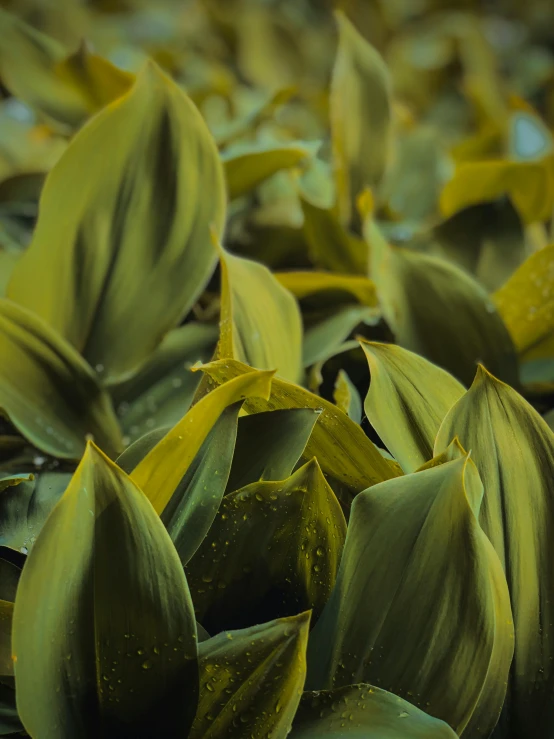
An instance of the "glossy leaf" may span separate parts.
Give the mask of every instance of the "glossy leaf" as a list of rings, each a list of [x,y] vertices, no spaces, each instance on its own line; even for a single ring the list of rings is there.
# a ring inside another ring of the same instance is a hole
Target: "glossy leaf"
[[[506,682],[513,653],[513,630],[508,592],[499,559],[477,521],[483,488],[474,464],[467,458],[463,458],[383,483],[358,495],[353,502],[348,533],[335,589],[309,639],[307,688],[312,689],[339,687],[362,681],[386,688],[450,724],[457,734],[489,736],[499,717],[506,691]]]
[[[262,739],[269,735],[277,739],[285,739],[289,732],[301,695],[306,673],[306,659],[305,654],[308,635],[310,613],[303,613],[291,617],[279,619],[243,630],[222,633],[202,643],[199,649],[201,696],[195,721],[188,739],[243,739],[246,735],[255,739]]]
[[[464,393],[464,387],[451,375],[420,356],[394,345],[362,341],[361,345],[369,365],[371,377],[369,389],[364,402],[365,413],[379,436],[405,472],[412,472],[432,458],[436,434],[447,412]]]
[[[299,300],[321,294],[322,298],[330,299],[331,295],[343,295],[347,299],[353,299],[363,305],[370,307],[377,307],[378,303],[374,282],[365,277],[347,274],[339,274],[327,272],[314,272],[293,271],[289,272],[279,272],[274,275],[281,284],[296,296]]]
[[[330,111],[334,162],[337,180],[338,202],[342,221],[348,223],[352,216],[353,202],[366,186],[373,187],[379,183],[387,166],[391,117],[391,95],[388,71],[380,55],[360,34],[340,10],[336,15],[339,33],[339,43],[331,82],[330,99]]]
[[[101,389],[94,372],[72,347],[33,313],[6,299],[0,299],[0,353],[4,358],[0,370],[0,406],[24,437],[41,450],[57,457],[78,459],[84,450],[87,435],[91,434],[107,453],[114,454],[121,448],[120,432],[109,396]]]
[[[294,384],[275,378],[272,383],[272,388],[269,400],[251,399],[245,405],[245,409],[249,414],[267,410],[294,408],[309,408],[321,410],[321,414],[304,452],[304,458],[316,456],[323,472],[338,480],[354,493],[397,475],[395,468],[384,459],[359,426],[351,421],[346,415],[330,402]],[[251,372],[251,368],[239,362],[227,360],[221,360],[204,365],[202,369],[216,385],[225,384],[234,377],[243,376]]]
[[[485,290],[464,271],[442,259],[389,245],[381,239],[372,241],[372,276],[375,281],[383,314],[394,334],[399,345],[426,358],[451,373],[467,386],[471,383],[479,361],[512,385],[518,385],[518,367],[512,340],[502,320]]]
[[[208,532],[220,506],[227,485],[236,439],[238,415],[242,405],[240,401],[225,408],[212,428],[185,473],[161,515],[161,519],[168,531],[183,564],[187,563],[201,544]]]
[[[144,491],[158,514],[163,512],[182,479],[189,469],[206,438],[222,413],[228,406],[248,398],[255,397],[268,398],[270,393],[272,372],[266,371],[252,371],[250,367],[250,372],[222,386],[202,399],[190,409],[180,422],[173,427],[139,463],[132,473],[132,480]]]
[[[356,423],[361,425],[362,417],[362,402],[358,391],[345,370],[341,369],[338,374],[335,383],[333,397],[336,405]]]
[[[13,272],[7,296],[35,311],[70,341],[105,378],[112,382],[121,378],[144,362],[169,330],[175,326],[194,304],[214,269],[216,256],[210,244],[209,226],[221,233],[225,212],[224,172],[214,143],[197,109],[184,93],[153,64],[149,62],[128,94],[104,109],[78,133],[48,177],[41,197],[39,217],[33,242]],[[104,176],[109,161],[110,177]],[[59,212],[67,215],[60,221]]]
[[[293,408],[282,410],[276,410],[257,413],[239,418],[237,438],[231,469],[227,486],[227,492],[233,492],[251,483],[260,481],[283,480],[291,475],[293,470],[303,453],[314,427],[318,420],[320,411],[309,408]]]
[[[49,471],[44,471],[37,474],[34,481],[29,481],[15,487],[11,487],[0,494],[0,545],[7,546],[26,553],[32,549],[41,530],[50,513],[65,491],[72,477],[71,472]]]
[[[481,525],[503,563],[511,595],[516,641],[509,706],[514,735],[520,737],[548,732],[554,715],[549,703],[550,687],[554,682],[554,654],[552,643],[554,618],[550,584],[554,577],[554,547],[552,533],[554,522],[554,435],[542,418],[518,393],[480,368],[471,387],[446,416],[437,436],[436,451],[440,453],[456,434],[462,445],[471,450],[485,487],[485,494],[480,514]]]
[[[213,634],[226,628],[241,628],[275,617],[291,615],[312,608],[317,619],[333,588],[346,532],[346,523],[340,505],[324,477],[317,462],[313,459],[285,480],[276,482],[257,482],[225,497],[217,516],[206,538],[186,568],[198,620]]]
[[[200,379],[189,369],[196,361],[208,361],[213,354],[217,340],[218,332],[215,325],[191,322],[169,332],[142,368],[128,380],[110,388],[110,392],[116,406],[123,432],[129,442],[133,442],[154,428],[172,426],[177,423],[190,407]]]
[[[302,346],[302,324],[298,305],[293,295],[279,283],[264,265],[229,253],[221,248],[220,253],[222,280],[220,335],[217,353],[219,357],[237,359],[257,368],[276,370],[281,377],[296,382],[300,381],[302,370],[301,356]]]
[[[536,358],[552,356],[551,348],[554,331],[554,244],[531,255],[495,294],[494,300],[498,310],[509,330],[517,350],[521,354]]]
[[[300,143],[296,144],[272,145],[261,145],[249,147],[242,147],[237,151],[222,156],[227,184],[228,193],[231,200],[248,193],[255,189],[259,184],[280,170],[287,169],[300,165],[305,159],[313,155],[313,147]]]
[[[74,54],[68,56],[65,48],[52,38],[30,26],[20,19],[2,10],[0,14],[0,75],[11,93],[54,120],[72,127],[80,125],[87,117],[124,93],[130,86],[134,79],[132,75],[122,71],[103,58],[91,53],[83,46]]]
[[[446,185],[441,194],[440,203],[442,212],[447,217],[473,204],[492,201],[506,195],[510,197],[517,211],[526,223],[532,223],[550,218],[554,202],[554,158],[549,157],[540,162],[499,160],[468,162],[460,165],[453,178]]]
[[[327,691],[304,692],[294,722],[290,739],[377,739],[455,739],[456,735],[448,725],[430,716],[406,701],[384,690],[365,684],[359,684]]]
[[[193,720],[197,687],[196,628],[188,587],[177,554],[159,518],[141,491],[93,445],[89,445],[66,493],[49,518],[25,566],[18,589],[13,618],[13,643],[18,710],[26,730],[32,735],[55,739],[82,737],[151,737],[156,734],[182,734]]]

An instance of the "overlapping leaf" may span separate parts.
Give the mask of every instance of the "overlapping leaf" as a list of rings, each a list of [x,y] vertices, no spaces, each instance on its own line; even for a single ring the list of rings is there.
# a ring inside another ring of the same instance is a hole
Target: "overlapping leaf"
[[[300,698],[305,678],[306,668],[305,653],[308,635],[309,613],[303,613],[297,616],[279,619],[243,630],[224,632],[202,643],[199,650],[201,696],[195,721],[188,739],[241,739],[246,735],[258,739],[269,736],[279,739],[288,735]]]
[[[15,268],[8,290],[8,296],[36,312],[74,345],[90,363],[109,380],[119,379],[145,361],[167,332],[179,322],[202,291],[215,266],[216,256],[210,244],[209,228],[213,225],[220,234],[225,214],[225,191],[223,169],[214,143],[197,109],[182,91],[153,64],[149,62],[128,94],[102,111],[79,132],[48,177],[42,194],[39,219],[31,246]]]
[[[156,734],[182,735],[193,720],[197,695],[196,628],[188,587],[177,555],[164,527],[140,489],[95,447],[90,444],[66,493],[49,518],[25,566],[18,588],[13,619],[13,644],[18,710],[25,728],[32,736],[53,737],[150,737]]]
[[[294,384],[275,378],[272,383],[272,388],[269,400],[252,399],[245,403],[245,408],[249,413],[275,409],[298,408],[312,408],[322,411],[305,450],[305,457],[316,456],[323,472],[344,484],[351,492],[355,493],[379,482],[395,477],[398,473],[394,466],[383,458],[373,443],[367,438],[362,429],[331,403]],[[246,376],[251,372],[251,368],[237,361],[219,360],[203,366],[202,370],[206,373],[215,385],[224,385],[233,378]]]
[[[498,556],[477,522],[483,487],[474,464],[465,457],[389,481],[358,495],[353,502],[347,538],[335,589],[309,639],[307,688],[318,689],[345,686],[361,681],[384,687],[450,724],[459,735],[462,731],[470,737],[490,734],[498,719],[506,692],[506,682],[513,653],[513,628],[507,587]]]
[[[394,345],[362,341],[361,345],[368,362],[371,375],[370,386],[364,404],[366,415],[384,443],[406,472],[412,472],[431,459],[437,432],[447,412],[464,393],[464,387],[448,373],[419,356]]]
[[[493,545],[504,567],[511,595],[516,639],[509,707],[514,736],[521,737],[548,732],[554,715],[548,699],[554,680],[553,622],[552,585],[554,581],[552,527],[554,523],[553,487],[554,473],[554,434],[537,412],[515,391],[480,368],[473,384],[446,416],[437,436],[436,452],[441,452],[456,434],[464,447],[472,450],[472,456],[479,470],[485,489],[480,515],[481,526]]]
[[[283,481],[254,483],[225,497],[217,516],[206,538],[186,568],[198,620],[213,634],[226,628],[240,628],[267,620],[268,615],[285,616],[313,608],[315,618],[319,615],[333,588],[346,532],[345,517],[315,458]]]

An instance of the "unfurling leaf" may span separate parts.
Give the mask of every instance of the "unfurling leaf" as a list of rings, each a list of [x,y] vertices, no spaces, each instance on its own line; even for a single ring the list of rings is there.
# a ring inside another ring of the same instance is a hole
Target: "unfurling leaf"
[[[181,735],[193,721],[198,684],[196,626],[187,583],[178,556],[163,525],[147,500],[128,477],[95,447],[90,444],[67,490],[48,519],[26,563],[17,591],[13,620],[13,646],[18,710],[26,730],[33,736],[62,739],[133,736]]]
[[[328,689],[363,682],[381,686],[407,700],[425,707],[426,712],[449,723],[458,734],[467,732],[467,736],[488,736],[497,722],[506,694],[506,683],[513,653],[513,629],[508,591],[498,556],[477,522],[483,489],[476,467],[467,457],[388,481],[359,494],[353,502],[348,532],[334,591],[309,639],[307,688]]]
[[[438,433],[435,450],[440,453],[455,435],[464,447],[470,449],[483,481],[485,492],[480,514],[480,523],[495,549],[504,567],[512,601],[515,632],[515,647],[511,688],[508,694],[508,711],[517,737],[546,734],[554,716],[548,696],[554,680],[554,653],[553,638],[554,606],[551,595],[554,576],[554,434],[537,412],[514,390],[480,368],[472,386],[448,413]]]
[[[169,330],[183,318],[202,291],[215,266],[216,256],[210,242],[210,225],[221,235],[225,213],[225,186],[222,166],[214,143],[197,109],[186,95],[153,64],[149,62],[128,94],[105,108],[78,133],[47,178],[40,203],[39,217],[32,244],[19,262],[8,285],[8,297],[34,311],[67,338],[108,381],[119,380],[144,362]]]
[[[391,95],[388,71],[380,55],[359,33],[340,10],[336,15],[339,29],[339,43],[331,82],[330,109],[334,163],[336,173],[339,210],[342,221],[347,224],[351,219],[354,201],[364,188],[377,186],[384,174],[388,158],[391,116]]]

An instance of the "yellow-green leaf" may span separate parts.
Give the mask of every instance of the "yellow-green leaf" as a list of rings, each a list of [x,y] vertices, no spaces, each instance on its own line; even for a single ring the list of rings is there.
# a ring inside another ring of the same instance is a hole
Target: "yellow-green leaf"
[[[47,178],[41,198],[38,222],[32,244],[14,269],[7,296],[36,312],[72,343],[110,382],[122,377],[144,362],[169,330],[182,319],[202,291],[215,266],[216,256],[210,242],[210,225],[220,234],[225,216],[225,192],[222,166],[214,143],[197,109],[186,95],[151,62],[147,64],[129,93],[105,108],[80,130]]]
[[[269,399],[251,398],[245,405],[245,409],[248,413],[287,408],[311,408],[321,410],[321,414],[308,442],[304,454],[305,458],[317,457],[320,466],[325,474],[340,481],[354,494],[374,484],[397,476],[398,472],[379,452],[376,446],[369,440],[360,427],[332,403],[298,386],[278,378],[274,378]],[[200,369],[207,374],[215,386],[221,385],[225,387],[232,378],[247,376],[253,369],[235,360],[219,360],[202,366]]]
[[[271,482],[262,481],[253,483],[225,497],[209,532],[185,569],[192,594],[197,619],[213,634],[227,628],[243,628],[279,616],[288,616],[303,610],[313,609],[314,619],[318,617],[328,599],[334,584],[346,533],[346,522],[338,500],[323,475],[315,458],[284,480]]]
[[[480,368],[472,386],[448,413],[439,431],[435,447],[438,454],[456,434],[464,448],[470,449],[483,481],[485,492],[480,514],[481,525],[503,563],[511,595],[515,629],[515,648],[509,709],[515,737],[548,734],[554,715],[549,698],[554,675],[554,655],[553,638],[554,606],[552,598],[554,573],[554,434],[537,412],[514,390]]]
[[[295,167],[314,154],[313,147],[299,143],[289,144],[259,145],[240,148],[222,156],[225,172],[229,197],[232,200],[252,191],[262,182],[280,170]]]
[[[420,356],[395,345],[360,341],[370,368],[371,381],[364,405],[366,415],[383,442],[399,463],[405,472],[412,472],[432,458],[436,434],[447,412],[464,393],[465,388],[450,374]]]
[[[549,351],[554,330],[554,243],[531,255],[494,295],[494,300],[498,310],[508,328],[518,352],[522,355],[531,354],[535,358],[553,356]]]
[[[389,75],[383,59],[370,43],[364,39],[342,12],[338,11],[336,15],[339,31],[339,43],[331,82],[330,99],[330,109],[334,163],[337,181],[338,202],[341,219],[345,224],[351,220],[355,199],[365,187],[374,187],[379,183],[386,169],[390,142],[391,96]]]
[[[15,16],[0,9],[0,76],[10,92],[48,117],[68,126],[75,127],[81,124],[93,113],[126,92],[134,80],[133,75],[120,70],[105,59],[89,52],[84,45],[71,56],[64,47],[52,38],[42,33]]]
[[[550,218],[554,204],[554,157],[550,156],[540,161],[521,161],[499,160],[468,162],[461,164],[452,179],[445,185],[440,198],[440,204],[443,215],[448,217],[468,206],[497,199],[505,195],[509,196],[522,219],[527,223],[539,222]]]
[[[234,255],[220,247],[221,273],[221,303],[220,336],[217,353],[219,357],[239,360],[257,368],[277,370],[278,375],[293,382],[300,382],[302,375],[302,322],[298,305],[294,296],[276,280],[268,268],[257,262]]]
[[[205,396],[195,405],[188,412],[174,428],[170,430],[140,462],[131,474],[133,480],[147,496],[158,514],[163,512],[174,492],[196,456],[206,438],[225,408],[247,398],[258,397],[267,399],[270,395],[271,381],[273,375],[272,371],[253,371],[249,367],[249,372],[237,377],[231,382],[225,384]]]
[[[372,272],[384,317],[395,335],[397,343],[405,348],[423,356],[452,374],[467,385],[471,384],[478,361],[513,385],[518,385],[518,369],[514,346],[508,331],[486,291],[469,274],[443,259],[404,248],[389,245],[381,238],[372,242]],[[375,226],[370,217],[365,224]]]
[[[311,690],[345,686],[361,681],[385,688],[410,702],[423,705],[428,713],[447,722],[459,734],[467,732],[467,736],[488,736],[496,724],[504,702],[508,674],[513,653],[513,629],[507,585],[498,556],[477,521],[483,488],[475,465],[467,458],[459,459],[383,483],[358,495],[353,502],[348,532],[335,588],[320,618],[311,633],[309,642],[307,687]]]
[[[375,308],[378,304],[375,286],[372,280],[365,277],[347,274],[340,274],[325,272],[292,271],[290,272],[278,272],[274,275],[279,282],[300,300],[313,297],[320,296],[327,301],[336,296],[342,298],[346,301],[352,302],[352,298],[362,305]]]
[[[28,734],[46,739],[118,737],[125,733],[138,738],[185,735],[194,717],[198,682],[195,620],[185,575],[169,536],[145,496],[117,466],[109,461],[95,446],[90,444],[67,490],[48,519],[26,563],[18,586],[13,617],[13,644],[18,711]]]
[[[356,424],[361,424],[362,420],[362,402],[358,391],[345,370],[341,369],[337,375],[334,388],[333,398],[337,406],[353,420]]]
[[[197,714],[188,739],[242,739],[246,736],[261,739],[269,736],[280,739],[288,734],[300,700],[306,672],[306,651],[310,614],[302,613],[291,617],[273,620],[247,629],[225,632],[203,642],[199,648],[199,659],[201,691]]]
[[[406,701],[384,690],[363,683],[327,691],[304,692],[289,737],[295,739],[456,739],[456,735],[448,725],[430,716]]]
[[[42,451],[57,457],[78,459],[84,451],[87,435],[92,435],[98,444],[110,455],[117,453],[122,445],[119,429],[109,396],[100,386],[92,369],[66,341],[34,314],[9,300],[0,299],[0,353],[3,358],[0,368],[0,406],[23,436]]]

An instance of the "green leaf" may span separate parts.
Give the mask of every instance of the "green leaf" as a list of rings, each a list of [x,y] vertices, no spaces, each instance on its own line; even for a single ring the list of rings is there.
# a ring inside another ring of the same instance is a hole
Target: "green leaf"
[[[363,240],[351,233],[341,224],[334,209],[322,208],[302,197],[301,201],[304,218],[304,235],[307,242],[311,260],[318,267],[340,273],[345,273],[349,275],[367,275],[369,266],[369,254],[367,246]]]
[[[463,458],[386,482],[358,495],[353,502],[347,537],[335,588],[309,639],[307,688],[326,689],[364,682],[383,687],[450,724],[458,734],[489,736],[498,719],[506,692],[506,683],[513,652],[513,630],[508,591],[498,556],[476,520],[484,490],[474,464],[467,458]]]
[[[384,690],[364,684],[358,684],[327,691],[305,692],[302,697],[289,739],[369,739],[455,739],[456,735],[448,725],[430,716],[406,701]]]
[[[123,431],[129,442],[133,442],[143,436],[151,429],[175,425],[189,409],[200,379],[189,369],[196,361],[208,361],[213,354],[218,336],[217,326],[192,322],[169,332],[147,362],[130,379],[109,388],[119,416]]]
[[[320,414],[318,410],[307,408],[293,408],[291,409],[267,411],[239,418],[236,444],[226,492],[233,492],[251,483],[261,481],[282,480],[290,476],[296,464],[300,459]]]
[[[0,677],[11,676],[14,672],[14,665],[12,657],[11,641],[13,610],[13,602],[0,600]]]
[[[270,736],[275,739],[285,739],[289,732],[301,695],[306,672],[306,645],[308,636],[310,613],[303,613],[291,617],[279,619],[245,629],[223,633],[203,642],[199,648],[201,695],[196,718],[188,739],[242,739],[246,736],[261,739]]]
[[[298,386],[274,377],[269,400],[249,399],[245,406],[246,413],[255,413],[266,410],[294,408],[309,408],[321,410],[321,414],[312,432],[304,453],[304,459],[316,456],[324,473],[340,481],[354,494],[376,483],[397,476],[397,470],[383,458],[375,446],[367,437],[359,426],[353,422],[330,402]],[[215,385],[225,384],[234,377],[240,377],[252,372],[251,368],[239,362],[231,360],[217,360],[201,367]]]
[[[191,724],[196,706],[197,674],[196,626],[187,584],[177,555],[165,529],[144,495],[118,467],[90,443],[67,491],[47,521],[27,561],[18,588],[13,619],[13,642],[18,711],[29,734],[53,739],[99,737],[182,735]]]
[[[0,599],[6,601],[14,602],[18,583],[21,573],[21,567],[14,563],[11,559],[6,556],[6,552],[9,551],[7,547],[0,547]]]
[[[201,544],[210,529],[221,503],[228,480],[236,440],[238,415],[242,405],[242,400],[225,408],[210,431],[161,514],[161,518],[168,531],[183,564],[187,563]]]
[[[15,487],[11,487],[3,491],[0,495],[0,544],[24,552],[31,550],[48,516],[66,489],[72,477],[71,472],[44,471],[37,474],[34,481],[25,482]]]
[[[125,472],[130,476],[133,471],[152,449],[171,431],[171,427],[161,427],[149,432],[135,441],[120,455],[116,458],[116,464]]]
[[[399,345],[421,355],[451,373],[467,386],[471,383],[478,361],[511,384],[518,385],[518,368],[513,344],[507,329],[485,290],[466,272],[440,258],[389,245],[382,238],[376,239],[371,219],[366,219],[366,234],[372,238],[372,276],[375,282],[383,314],[394,334]]]
[[[379,183],[386,169],[390,144],[391,104],[391,86],[387,68],[378,52],[358,32],[341,10],[336,15],[339,32],[339,43],[331,82],[330,97],[330,112],[334,163],[337,181],[338,202],[342,221],[347,224],[352,218],[354,201],[366,186],[373,187]]]
[[[57,457],[78,459],[84,450],[87,435],[92,434],[98,444],[109,454],[117,453],[121,447],[120,432],[109,396],[100,387],[94,372],[72,347],[38,317],[26,309],[7,299],[0,299],[0,353],[4,359],[0,369],[0,406],[13,424],[27,440],[43,451]],[[36,275],[41,279],[45,275]]]
[[[325,318],[306,329],[303,348],[303,365],[307,367],[333,355],[336,351],[348,338],[359,324],[375,325],[379,319],[379,313],[376,309],[362,306],[351,305],[335,309]]]
[[[276,370],[281,377],[296,382],[300,381],[302,374],[302,323],[298,304],[293,295],[277,281],[268,268],[259,263],[233,255],[220,247],[221,273],[221,304],[220,337],[217,352],[218,357],[237,359],[257,368]]]
[[[10,92],[42,113],[58,122],[73,127],[80,125],[88,117],[109,102],[126,92],[134,80],[134,76],[119,69],[106,60],[89,52],[84,45],[75,53],[68,56],[65,48],[52,38],[40,32],[15,16],[0,9],[0,76]]]
[[[99,112],[73,139],[63,156],[48,176],[42,193],[38,222],[32,244],[16,266],[8,290],[8,297],[32,309],[68,339],[110,383],[122,378],[145,361],[170,329],[180,322],[201,293],[214,269],[216,256],[210,244],[210,224],[221,234],[225,213],[225,194],[223,169],[214,143],[194,103],[152,63],[148,63],[129,93]],[[110,164],[110,178],[105,178],[106,162]]]
[[[358,391],[345,370],[340,369],[335,382],[333,397],[336,405],[356,423],[361,425],[362,419],[362,402]]]
[[[381,439],[405,472],[412,472],[432,458],[435,438],[441,423],[448,411],[466,390],[454,377],[420,356],[395,345],[360,341],[368,362],[371,376],[370,386],[364,403],[365,414]]]
[[[158,514],[162,513],[202,446],[206,438],[222,413],[228,406],[248,398],[258,396],[264,398],[269,397],[273,372],[266,371],[252,371],[250,367],[250,372],[237,378],[204,397],[153,447],[132,472],[132,478],[139,488],[144,491]]]
[[[526,358],[537,359],[554,356],[552,337],[554,333],[554,273],[552,266],[554,259],[554,243],[531,255],[494,295],[495,304],[511,335],[518,352]]]
[[[263,144],[243,146],[222,155],[229,197],[232,200],[252,191],[262,182],[280,170],[295,167],[314,154],[313,147],[303,143],[293,143],[289,144]]]
[[[8,679],[4,679],[0,678],[0,736],[10,736],[24,730],[19,720],[15,704],[15,691],[12,684],[8,684]]]
[[[516,640],[511,689],[509,694],[511,719],[515,737],[548,734],[554,715],[549,702],[550,686],[554,680],[554,650],[552,646],[554,614],[550,585],[554,578],[554,435],[543,419],[518,393],[480,368],[471,387],[446,416],[437,436],[436,452],[441,452],[456,434],[464,447],[470,449],[486,489],[480,516],[481,525],[503,563],[512,601]]]
[[[346,523],[340,505],[324,477],[317,462],[313,459],[285,480],[276,482],[257,482],[225,497],[217,516],[206,538],[186,568],[198,620],[213,634],[226,628],[242,628],[271,618],[290,615],[302,610],[313,609],[315,619],[319,615],[333,588],[346,532]]]

